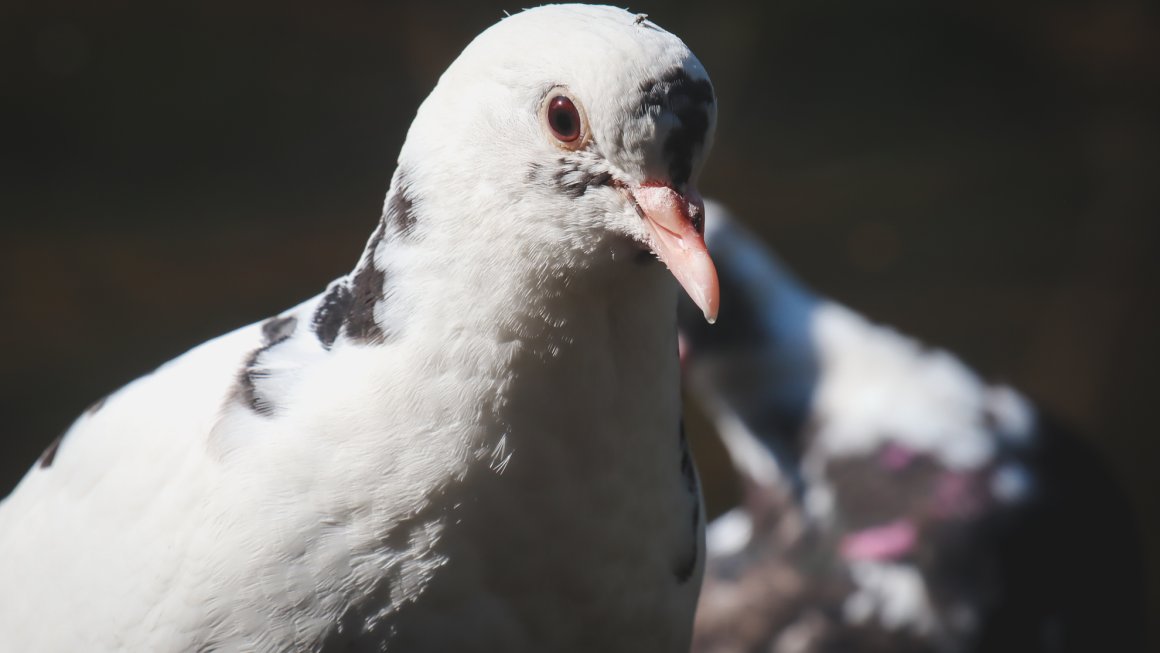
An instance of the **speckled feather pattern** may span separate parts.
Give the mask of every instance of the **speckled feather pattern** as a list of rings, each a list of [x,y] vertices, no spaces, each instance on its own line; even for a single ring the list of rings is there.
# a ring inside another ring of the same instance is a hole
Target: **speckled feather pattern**
[[[883,326],[810,291],[785,270],[760,241],[716,204],[708,203],[708,240],[722,276],[722,309],[717,331],[694,319],[695,307],[682,307],[689,383],[716,423],[743,483],[743,503],[711,524],[708,534],[709,558],[692,647],[696,653],[753,652],[795,653],[905,651],[945,652],[1139,650],[1139,564],[1124,503],[1090,451],[1045,420],[1028,400],[1010,387],[986,383],[956,357]]]

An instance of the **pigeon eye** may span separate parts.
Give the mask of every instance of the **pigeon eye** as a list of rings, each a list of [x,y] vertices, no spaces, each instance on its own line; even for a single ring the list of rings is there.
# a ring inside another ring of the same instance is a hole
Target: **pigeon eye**
[[[544,111],[544,118],[548,129],[559,145],[572,150],[578,150],[586,144],[586,125],[582,111],[573,100],[560,89],[554,89],[548,96]]]
[[[548,111],[548,122],[553,133],[559,140],[569,143],[579,139],[581,130],[579,113],[574,103],[568,98],[564,96],[556,96],[550,101]]]

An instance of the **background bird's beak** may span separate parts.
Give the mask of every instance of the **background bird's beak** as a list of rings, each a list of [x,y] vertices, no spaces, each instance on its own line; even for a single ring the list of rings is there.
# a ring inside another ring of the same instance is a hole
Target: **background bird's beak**
[[[652,249],[665,264],[696,305],[700,308],[709,324],[715,322],[718,313],[719,293],[717,273],[704,241],[704,203],[698,192],[691,186],[682,194],[670,185],[645,183],[629,190],[649,230]]]

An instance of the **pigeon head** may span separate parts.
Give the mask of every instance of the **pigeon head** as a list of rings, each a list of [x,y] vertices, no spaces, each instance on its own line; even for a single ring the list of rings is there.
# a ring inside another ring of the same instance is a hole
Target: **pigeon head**
[[[610,7],[557,5],[536,8],[508,17],[478,36],[448,69],[418,111],[401,154],[395,187],[402,183],[423,216],[432,216],[425,228],[442,231],[462,246],[480,245],[496,260],[510,254],[534,267],[595,267],[605,261],[637,261],[649,249],[661,259],[710,321],[716,317],[718,298],[716,271],[703,242],[703,203],[696,187],[697,176],[712,141],[716,120],[716,99],[705,69],[682,41],[641,16]]]

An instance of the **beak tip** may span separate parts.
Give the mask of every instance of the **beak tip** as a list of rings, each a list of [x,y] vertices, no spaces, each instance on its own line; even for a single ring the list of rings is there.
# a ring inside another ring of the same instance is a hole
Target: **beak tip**
[[[710,283],[702,287],[697,287],[688,295],[701,310],[705,320],[711,325],[716,323],[719,312],[719,292],[714,274]]]

